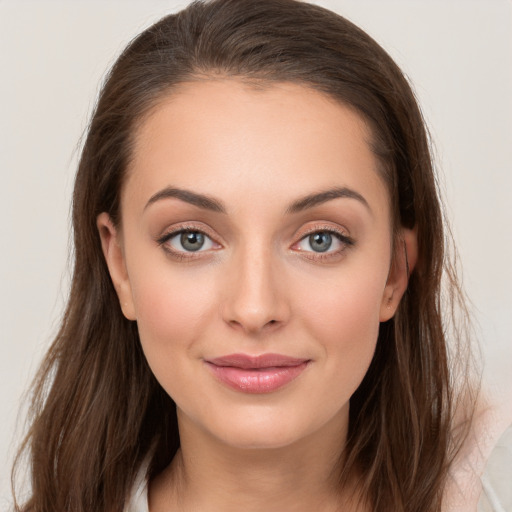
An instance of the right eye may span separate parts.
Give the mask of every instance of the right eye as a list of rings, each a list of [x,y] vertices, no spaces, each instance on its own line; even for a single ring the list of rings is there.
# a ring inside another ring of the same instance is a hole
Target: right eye
[[[198,230],[183,229],[166,234],[158,240],[159,244],[165,247],[170,253],[193,253],[202,252],[216,248],[217,244],[207,235],[201,231]]]

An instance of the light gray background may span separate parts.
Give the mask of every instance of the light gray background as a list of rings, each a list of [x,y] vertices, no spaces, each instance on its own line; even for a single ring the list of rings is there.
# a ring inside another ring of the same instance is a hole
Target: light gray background
[[[0,0],[0,407],[0,510],[6,509],[10,499],[9,482],[10,465],[23,424],[22,416],[17,419],[19,404],[42,355],[56,331],[68,288],[67,262],[70,195],[77,156],[76,147],[87,122],[102,76],[129,39],[162,15],[188,4],[184,1],[48,1]],[[366,30],[387,49],[412,80],[434,138],[443,191],[461,257],[466,289],[473,302],[474,317],[485,359],[485,388],[508,420],[512,421],[512,211],[510,200],[512,184],[512,3],[507,0],[328,0],[316,2],[344,14]]]

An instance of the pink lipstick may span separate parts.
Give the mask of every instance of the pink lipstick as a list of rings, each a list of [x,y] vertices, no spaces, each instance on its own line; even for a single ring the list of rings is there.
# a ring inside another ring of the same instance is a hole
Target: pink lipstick
[[[265,354],[258,356],[251,356],[243,354],[232,354],[226,356],[205,360],[206,364],[220,381],[236,390],[248,393],[270,393],[286,385],[300,375],[307,366],[310,360],[290,357],[278,354]]]

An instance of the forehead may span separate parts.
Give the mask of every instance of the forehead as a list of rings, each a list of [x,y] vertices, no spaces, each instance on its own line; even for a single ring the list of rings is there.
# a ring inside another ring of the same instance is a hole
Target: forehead
[[[194,81],[182,84],[159,102],[139,125],[135,134],[134,151],[125,188],[126,196],[143,201],[162,188],[170,186],[194,189],[199,192],[222,196],[264,193],[269,197],[278,195],[284,200],[335,186],[348,186],[365,191],[374,199],[387,203],[387,192],[378,170],[377,160],[370,147],[371,133],[363,118],[352,109],[313,89],[295,84],[279,83],[259,88],[236,79]]]

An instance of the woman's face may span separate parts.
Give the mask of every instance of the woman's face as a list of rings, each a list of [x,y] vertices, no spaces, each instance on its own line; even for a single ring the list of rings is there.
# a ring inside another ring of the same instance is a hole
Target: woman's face
[[[159,104],[138,128],[133,158],[121,196],[122,232],[116,231],[105,213],[97,219],[106,258],[125,316],[137,322],[144,353],[157,380],[177,404],[180,427],[187,424],[233,447],[282,447],[335,426],[339,429],[347,425],[349,400],[366,373],[376,346],[379,323],[392,317],[405,286],[403,272],[392,271],[392,242],[389,197],[368,142],[371,135],[362,119],[350,109],[309,88],[283,83],[257,89],[234,79],[185,83]]]

